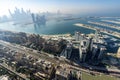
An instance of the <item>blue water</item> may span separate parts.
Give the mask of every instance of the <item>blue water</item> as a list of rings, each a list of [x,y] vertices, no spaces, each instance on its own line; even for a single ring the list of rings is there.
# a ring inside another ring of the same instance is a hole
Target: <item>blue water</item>
[[[0,23],[0,29],[13,31],[20,32],[32,33],[39,34],[48,34],[46,35],[51,34],[63,34],[67,33],[74,34],[75,31],[79,31],[86,34],[93,33],[96,31],[89,29],[81,27],[76,26],[73,24],[79,23],[88,24],[95,27],[95,26],[97,27],[104,28],[114,31],[120,32],[120,30],[112,29],[114,28],[109,28],[105,26],[100,26],[88,23],[86,22],[90,21],[101,22],[102,19],[100,18],[94,18],[96,19],[92,18],[93,19],[89,18],[81,18],[83,19],[71,20],[58,20],[60,21],[56,20],[51,20],[47,21],[45,25],[40,25],[30,24],[26,25],[22,24],[23,23],[17,25],[13,25],[14,23],[12,22]],[[117,49],[113,50],[114,49],[108,48],[111,50],[115,52],[116,52]],[[118,42],[119,44],[120,42],[120,41]],[[117,25],[116,23],[115,25]],[[112,35],[111,37],[113,37]],[[113,41],[112,43],[114,43]]]
[[[47,21],[45,25],[43,25],[37,26],[39,25],[35,26],[34,24],[26,25],[21,25],[23,24],[17,25],[13,25],[13,22],[5,23],[1,23],[0,25],[0,29],[8,30],[22,32],[32,33],[41,34],[60,34],[71,33],[72,34],[76,31],[80,31],[80,32],[88,34],[89,33],[94,33],[94,31],[92,30],[81,27],[76,26],[73,24],[77,23],[81,23],[82,21],[82,23],[86,21],[82,20],[68,20],[64,21],[64,20],[59,21],[55,20],[49,20],[51,21]]]
[[[103,22],[100,20],[106,20],[103,18],[104,19],[100,18],[91,18],[93,19],[89,18],[81,18],[83,19],[71,20],[58,20],[60,21],[56,20],[51,20],[47,21],[45,25],[37,25],[35,26],[34,24],[30,24],[26,25],[21,23],[21,24],[16,25],[12,25],[14,24],[13,22],[1,23],[0,24],[0,29],[7,30],[15,31],[20,32],[34,33],[37,34],[62,34],[69,33],[74,34],[75,31],[79,31],[83,33],[89,34],[90,33],[94,33],[94,31],[92,30],[81,27],[76,26],[73,24],[78,23],[88,24],[95,27],[95,26],[98,27],[103,28],[114,31],[120,32],[120,30],[115,29],[104,26],[101,26],[93,24],[87,23],[88,21]],[[114,24],[114,25],[118,25],[119,26],[118,24]],[[113,23],[109,23],[107,24],[111,24]]]

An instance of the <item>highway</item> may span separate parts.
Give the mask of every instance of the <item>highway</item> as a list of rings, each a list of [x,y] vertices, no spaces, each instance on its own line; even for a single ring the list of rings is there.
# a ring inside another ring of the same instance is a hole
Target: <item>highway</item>
[[[24,50],[23,46],[17,46],[16,44],[16,46],[7,42],[0,40],[0,44],[4,46],[5,47],[7,47],[11,49],[12,50],[14,50],[20,52],[21,54],[24,53],[32,56],[38,59],[41,59],[55,64],[56,65],[63,64],[67,64],[67,65],[72,67],[74,69],[78,69],[76,70],[82,71],[87,73],[91,73],[89,72],[91,71],[96,74],[96,73],[100,73],[97,71],[100,70],[105,72],[109,72],[111,76],[112,75],[115,76],[120,77],[120,70],[118,69],[107,69],[99,67],[89,65],[85,64],[81,64],[81,66],[73,62],[71,63],[72,62],[68,60],[61,57],[56,58],[52,57],[49,57],[52,55],[42,52],[43,53],[38,53],[37,50],[34,50],[34,52],[30,50],[32,49],[28,48],[25,48]],[[4,66],[2,67],[4,67],[11,71],[13,70],[11,70],[8,68]],[[18,74],[19,76],[19,74],[13,71],[17,76]],[[0,65],[2,65],[1,63]]]

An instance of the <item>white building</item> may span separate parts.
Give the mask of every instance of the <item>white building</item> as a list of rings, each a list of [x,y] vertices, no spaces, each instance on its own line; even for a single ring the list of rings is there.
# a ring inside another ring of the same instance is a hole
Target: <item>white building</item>
[[[117,53],[117,57],[120,58],[120,48],[119,46]]]
[[[0,80],[10,80],[9,77],[10,76],[4,75],[2,76],[0,76]]]

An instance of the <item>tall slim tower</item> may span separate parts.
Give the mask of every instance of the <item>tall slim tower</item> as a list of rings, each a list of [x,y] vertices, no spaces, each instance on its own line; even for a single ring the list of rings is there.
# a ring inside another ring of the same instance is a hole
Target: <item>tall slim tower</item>
[[[117,53],[117,57],[120,58],[120,48],[119,46]]]
[[[98,30],[96,30],[95,33],[95,40],[97,43],[98,39]]]
[[[90,41],[90,51],[92,51],[93,47],[93,38],[91,38]]]
[[[80,40],[79,49],[79,57],[81,63],[82,61],[82,50],[81,46],[81,42]]]
[[[75,32],[75,40],[78,41],[79,41],[79,32]]]
[[[98,59],[101,59],[103,54],[104,48],[100,47],[100,51],[98,57]]]
[[[8,12],[9,11],[10,16],[12,16],[12,13],[9,8]]]
[[[31,14],[33,22],[35,23],[36,22],[35,15],[34,13]]]

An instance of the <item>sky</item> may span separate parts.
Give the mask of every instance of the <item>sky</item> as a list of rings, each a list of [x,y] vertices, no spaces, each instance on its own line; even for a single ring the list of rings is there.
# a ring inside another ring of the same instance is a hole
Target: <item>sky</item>
[[[57,12],[59,10],[63,13],[78,14],[93,14],[91,15],[98,14],[115,15],[120,13],[120,0],[0,0],[0,16],[3,15],[8,15],[9,13],[8,14],[8,9],[11,9],[9,10],[14,11],[15,7],[20,8],[29,9],[33,12],[47,12],[45,11],[53,12]]]

